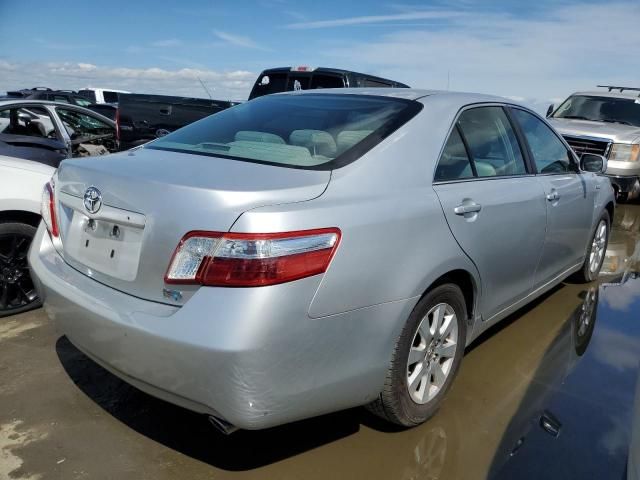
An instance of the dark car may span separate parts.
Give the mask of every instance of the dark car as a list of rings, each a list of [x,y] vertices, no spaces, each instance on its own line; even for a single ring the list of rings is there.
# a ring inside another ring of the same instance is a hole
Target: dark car
[[[410,88],[408,85],[392,80],[357,72],[339,69],[322,67],[316,68],[304,66],[283,67],[264,70],[258,77],[250,94],[249,100],[264,95],[287,91],[327,88],[347,88],[362,87],[366,88],[377,87]]]
[[[86,98],[71,90],[55,90],[45,87],[33,87],[35,88],[24,89],[12,91],[8,91],[6,96],[1,99],[17,99],[40,100],[53,101],[61,103],[66,103],[83,107],[88,107],[92,102]]]
[[[236,102],[218,100],[173,96],[138,94],[120,94],[116,118],[119,140],[121,149],[131,148],[167,134],[191,123],[235,105]],[[99,112],[109,116],[106,112]]]

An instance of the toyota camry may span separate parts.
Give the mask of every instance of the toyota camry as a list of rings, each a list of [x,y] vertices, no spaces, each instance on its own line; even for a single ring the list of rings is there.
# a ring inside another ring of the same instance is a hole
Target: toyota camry
[[[32,272],[47,313],[75,346],[104,367],[145,392],[206,415],[223,431],[264,428],[363,404],[388,421],[405,426],[418,425],[434,414],[450,387],[467,346],[485,330],[572,275],[579,281],[594,281],[603,262],[615,203],[603,156],[585,154],[578,159],[563,139],[536,113],[507,99],[482,95],[405,89],[329,89],[264,96],[213,115],[132,151],[88,159],[64,161],[42,194],[42,222],[28,256]]]

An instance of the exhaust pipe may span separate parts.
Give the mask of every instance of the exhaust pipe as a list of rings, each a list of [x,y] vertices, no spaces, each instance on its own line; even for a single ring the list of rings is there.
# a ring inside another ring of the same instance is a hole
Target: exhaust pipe
[[[211,424],[219,431],[225,435],[229,435],[233,433],[239,429],[239,428],[231,424],[225,420],[211,415],[208,418]]]

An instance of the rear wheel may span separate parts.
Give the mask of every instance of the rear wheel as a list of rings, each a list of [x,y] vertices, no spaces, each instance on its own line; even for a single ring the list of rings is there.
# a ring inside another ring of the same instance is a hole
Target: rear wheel
[[[396,343],[382,393],[377,400],[366,407],[373,413],[393,423],[405,426],[414,426],[424,422],[435,413],[451,385],[457,371],[464,352],[466,335],[466,309],[464,297],[459,287],[453,284],[446,284],[437,287],[426,294],[414,309]]]
[[[610,218],[608,212],[605,211],[600,218],[587,249],[584,263],[582,268],[576,275],[578,281],[585,283],[591,282],[597,279],[603,264],[608,243],[610,227]]]
[[[36,231],[35,226],[19,223],[8,222],[0,224],[0,317],[6,316],[26,311],[37,307],[41,304],[30,275],[27,260],[27,253]]]

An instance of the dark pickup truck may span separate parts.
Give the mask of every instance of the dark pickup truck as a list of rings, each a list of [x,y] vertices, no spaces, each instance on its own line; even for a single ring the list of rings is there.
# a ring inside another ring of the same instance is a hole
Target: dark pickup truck
[[[120,149],[128,149],[165,135],[195,121],[233,106],[237,102],[172,96],[137,94],[120,94],[116,118],[117,129]]]
[[[288,91],[328,88],[354,88],[359,87],[369,88],[376,87],[399,88],[408,88],[408,85],[392,80],[358,72],[333,68],[320,67],[316,68],[304,66],[272,68],[263,71],[258,77],[249,96],[249,100],[264,95]]]

